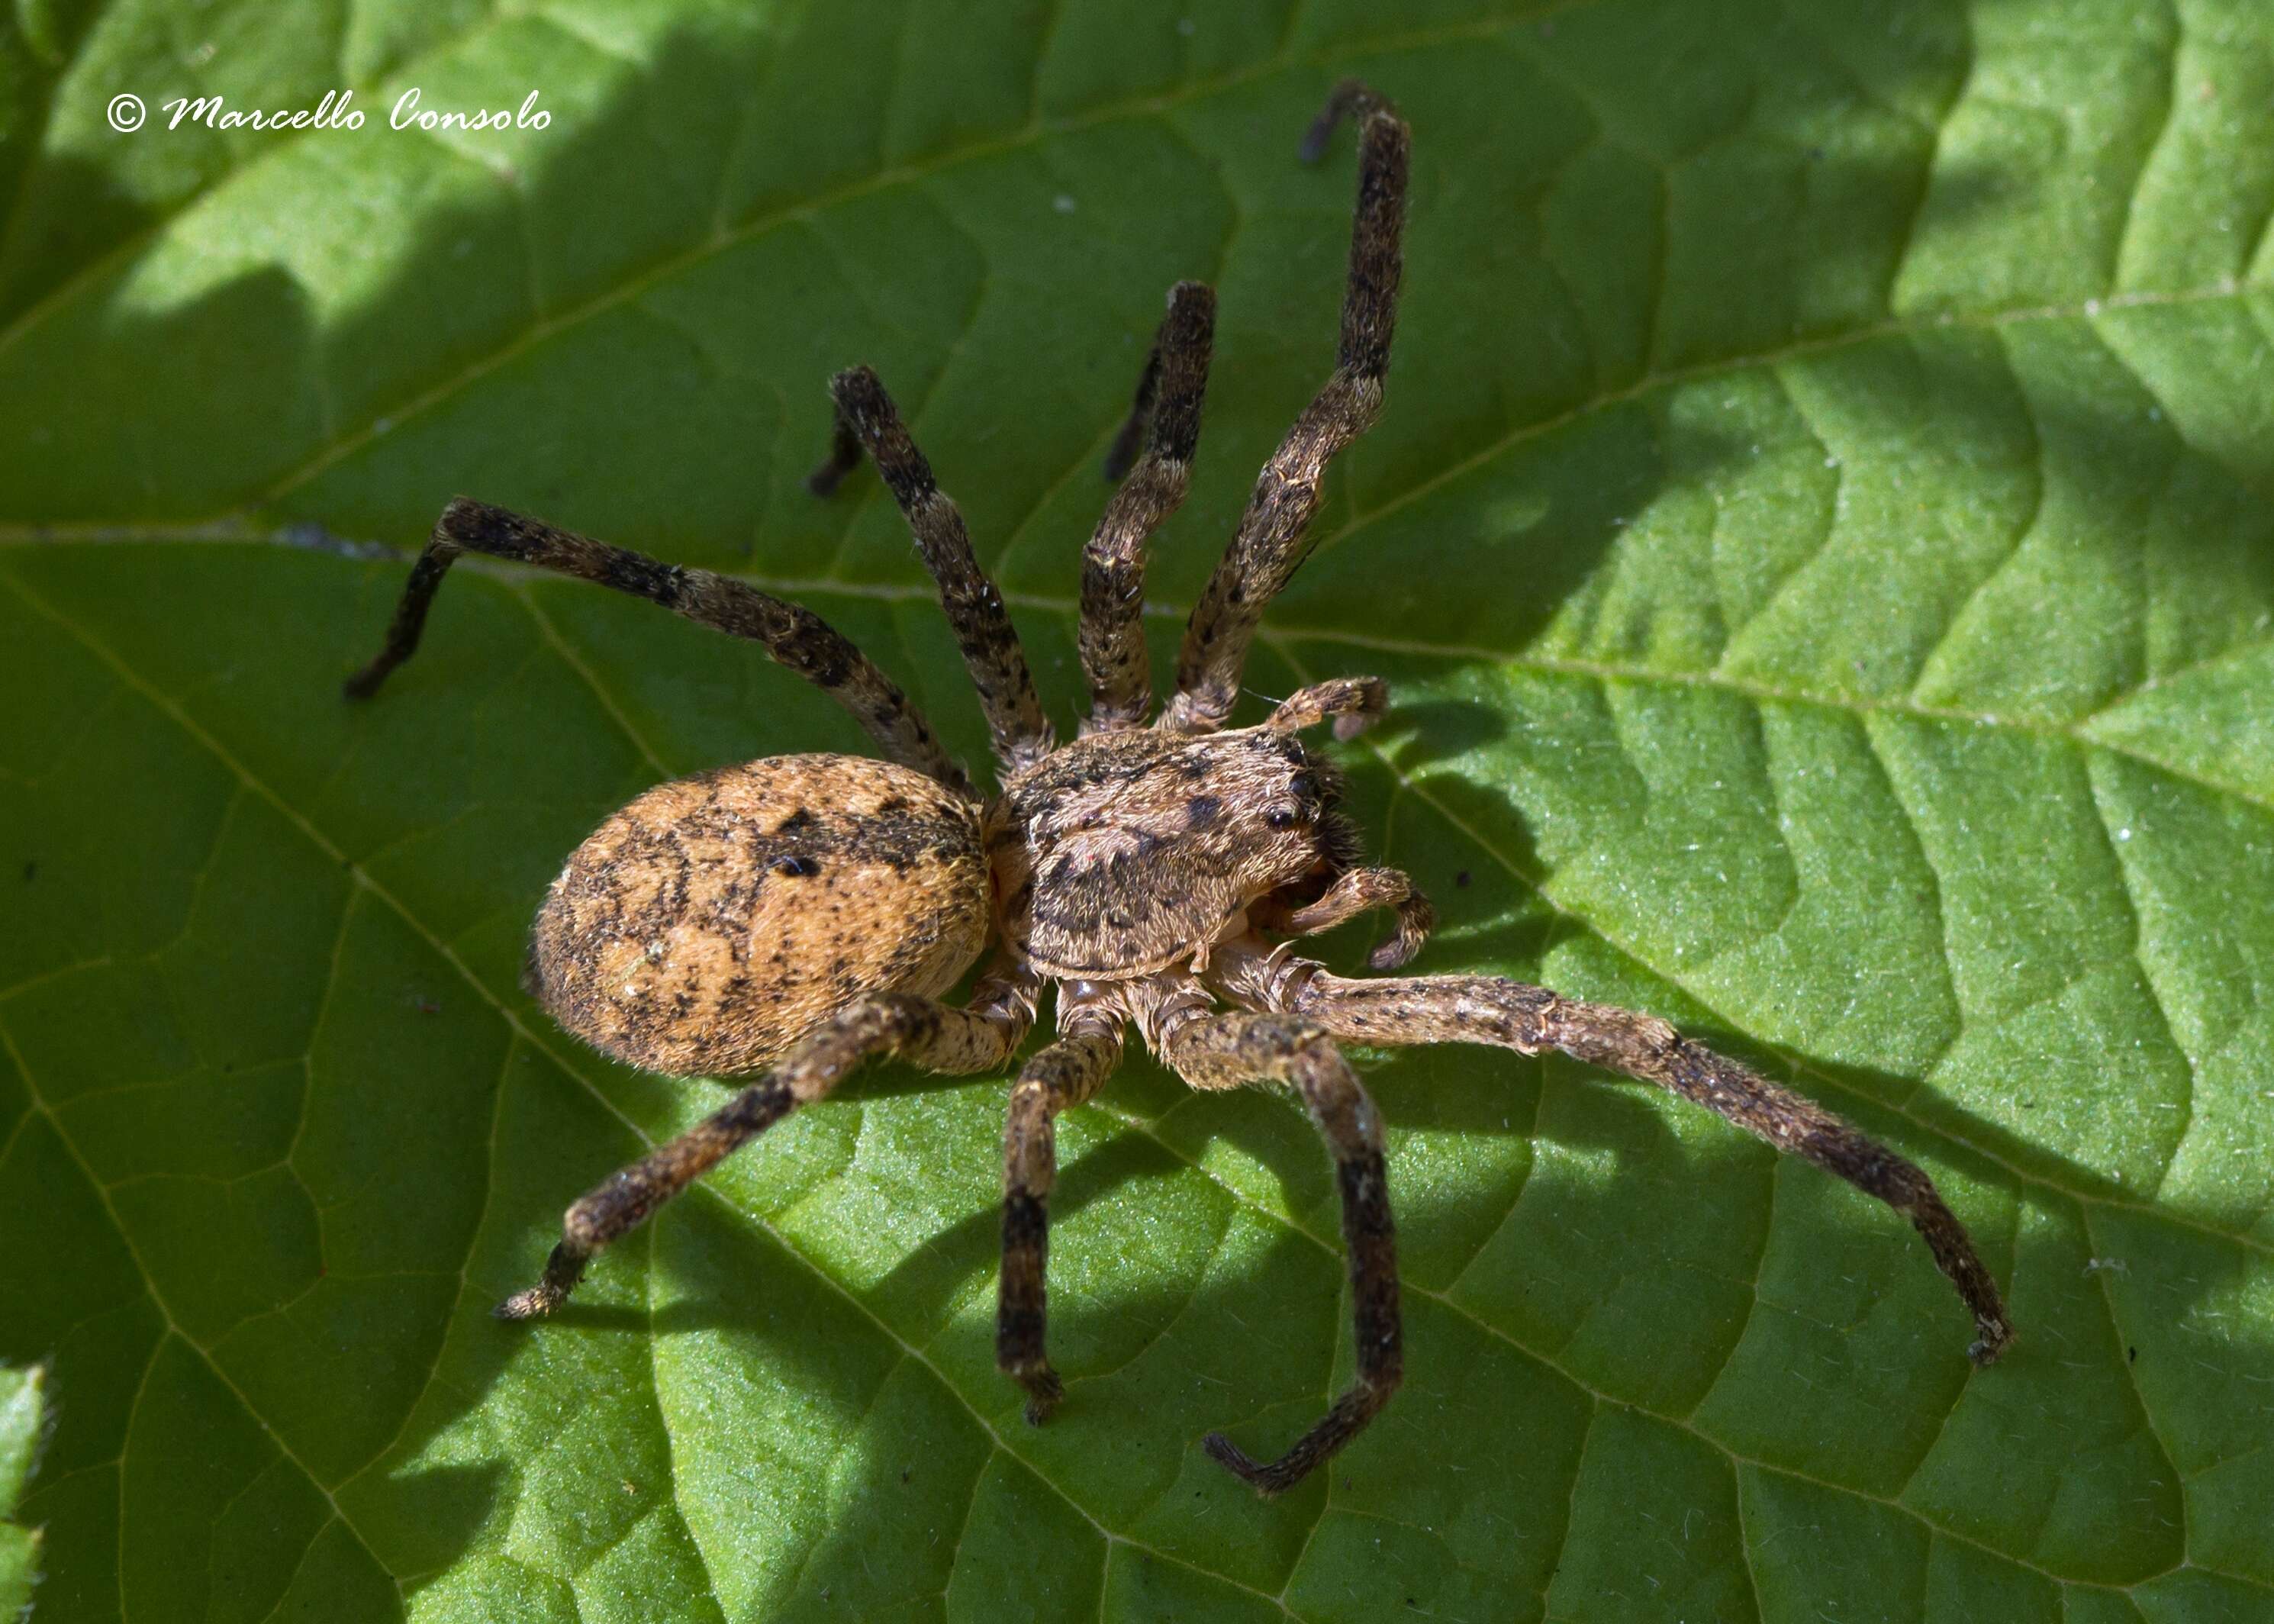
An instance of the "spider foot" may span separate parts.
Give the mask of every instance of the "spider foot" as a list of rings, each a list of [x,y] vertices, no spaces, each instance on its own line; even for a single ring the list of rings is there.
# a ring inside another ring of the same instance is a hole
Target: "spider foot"
[[[1314,165],[1322,158],[1336,128],[1344,117],[1360,110],[1363,104],[1374,99],[1365,82],[1352,77],[1338,83],[1325,107],[1307,128],[1298,150],[1299,162]]]
[[[840,412],[834,425],[830,452],[826,459],[809,474],[804,483],[809,494],[824,500],[832,496],[847,476],[860,466],[863,454],[862,441]]]
[[[1039,1426],[1045,1423],[1063,1400],[1065,1393],[1062,1379],[1046,1362],[1035,1370],[1013,1372],[1014,1378],[1029,1395],[1024,1410],[1024,1418],[1029,1425]]]
[[[1203,1449],[1209,1455],[1268,1499],[1286,1491],[1307,1473],[1310,1463],[1307,1460],[1296,1464],[1291,1471],[1289,1458],[1268,1464],[1255,1461],[1220,1432],[1210,1432],[1202,1440]]]
[[[580,1280],[589,1259],[589,1253],[571,1250],[565,1242],[556,1245],[547,1261],[543,1278],[535,1285],[502,1301],[492,1311],[493,1317],[502,1320],[517,1321],[548,1314],[565,1302]]]
[[[1370,951],[1367,963],[1376,972],[1395,971],[1411,961],[1419,952],[1434,927],[1435,920],[1433,904],[1419,891],[1411,891],[1397,906],[1397,929],[1392,935],[1377,944]]]
[[[1246,1454],[1222,1433],[1209,1433],[1202,1441],[1206,1454],[1265,1496],[1275,1496],[1296,1485],[1333,1457],[1363,1430],[1401,1384],[1394,1318],[1385,1338],[1373,1340],[1362,1328],[1359,1338],[1361,1349],[1374,1350],[1377,1369],[1344,1391],[1325,1417],[1293,1442],[1276,1461],[1262,1464]],[[1375,1177],[1379,1179],[1379,1153],[1374,1157]],[[1394,1313],[1395,1294],[1389,1300]]]
[[[1337,741],[1347,742],[1359,737],[1379,721],[1386,712],[1386,693],[1377,692],[1367,708],[1351,710],[1334,718],[1331,730],[1332,735]]]
[[[1418,952],[1420,943],[1403,931],[1376,944],[1369,952],[1367,961],[1369,967],[1378,972],[1386,972],[1400,968],[1409,962]]]
[[[1977,1319],[1978,1337],[1968,1347],[1968,1357],[1976,1368],[1984,1368],[1996,1362],[2003,1354],[2013,1340],[2014,1331],[2010,1324],[2003,1319]]]
[[[388,673],[386,665],[375,661],[343,680],[341,690],[343,698],[352,701],[368,700],[378,692]]]

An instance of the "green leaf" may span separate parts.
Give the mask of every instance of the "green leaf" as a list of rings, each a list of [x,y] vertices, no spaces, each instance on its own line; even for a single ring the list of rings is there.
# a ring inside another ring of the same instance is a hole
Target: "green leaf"
[[[17,1525],[13,1521],[42,1437],[44,1372],[35,1366],[28,1370],[0,1370],[0,1617],[17,1618],[26,1609],[40,1569],[41,1536],[38,1530]]]
[[[1468,4],[784,6],[542,0],[525,6],[30,1],[0,38],[0,1359],[47,1368],[56,1422],[17,1521],[45,1529],[41,1617],[456,1617],[2247,1620],[2274,1603],[2274,18],[2253,0]],[[1269,617],[1252,686],[1378,671],[1398,710],[1345,756],[1364,825],[1441,905],[1424,970],[1505,973],[1656,1011],[1790,1079],[1927,1167],[2008,1287],[2022,1340],[1997,1368],[1969,1370],[1965,1316],[1898,1217],[1699,1112],[1567,1064],[1451,1049],[1360,1056],[1390,1132],[1408,1307],[1408,1387],[1357,1447],[1284,1501],[1259,1503],[1195,1447],[1213,1426],[1266,1450],[1314,1417],[1349,1365],[1332,1182],[1308,1125],[1274,1095],[1194,1096],[1146,1063],[1065,1123],[1050,1283],[1065,1409],[1030,1431],[990,1357],[1003,1079],[936,1082],[886,1067],[784,1124],[615,1250],[555,1320],[501,1327],[486,1309],[532,1278],[565,1201],[726,1094],[612,1068],[563,1038],[516,986],[525,921],[559,861],[609,808],[661,778],[770,752],[862,747],[841,714],[753,652],[584,584],[470,566],[451,577],[418,659],[367,708],[339,702],[434,513],[457,490],[795,593],[905,680],[959,752],[984,758],[976,708],[891,504],[866,475],[827,505],[805,495],[836,366],[877,365],[1002,578],[1057,715],[1072,714],[1076,554],[1105,492],[1096,473],[1171,282],[1214,281],[1223,313],[1196,491],[1156,548],[1153,624],[1163,661],[1262,459],[1329,365],[1352,184],[1346,141],[1314,169],[1292,147],[1333,80],[1359,73],[1401,102],[1417,143],[1404,301],[1385,419],[1332,476],[1318,555]],[[360,131],[164,129],[176,97],[292,109],[350,86]],[[413,85],[430,109],[539,103],[545,130],[391,131],[386,109]],[[117,136],[104,109],[130,91],[151,122]]]

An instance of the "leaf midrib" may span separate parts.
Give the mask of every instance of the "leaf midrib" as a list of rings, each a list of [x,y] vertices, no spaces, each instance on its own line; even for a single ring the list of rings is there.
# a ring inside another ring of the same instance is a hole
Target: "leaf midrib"
[[[2020,733],[2136,762],[2181,782],[2274,815],[2274,793],[2218,778],[2195,766],[2151,754],[2134,742],[2105,739],[2085,730],[2129,703],[2207,668],[2274,649],[2274,635],[2246,640],[2112,695],[2093,709],[2067,719],[1932,703],[1898,695],[1875,695],[1800,688],[1731,673],[1716,667],[1690,669],[1366,633],[1338,627],[1291,625],[1279,620],[1261,629],[1258,638],[1279,650],[1303,643],[1325,643],[1456,664],[1484,664],[1525,673],[1643,686],[1676,687],[1725,694],[1754,703],[1833,710],[1861,718],[1887,717],[1969,726]],[[383,543],[310,538],[297,530],[265,530],[237,515],[188,523],[161,522],[92,526],[75,532],[0,525],[0,551],[67,546],[228,545],[326,552],[358,562],[381,559],[408,563],[414,553]],[[935,590],[915,583],[858,583],[825,577],[780,577],[747,570],[719,572],[770,594],[791,599],[827,597],[898,604],[934,602]],[[546,618],[524,598],[548,646],[592,688],[620,729],[658,771],[673,771],[639,736],[596,675],[565,643]],[[1078,600],[1034,591],[1005,591],[1002,598],[1010,607],[1072,620],[1079,614]],[[522,568],[470,556],[455,567],[511,583],[531,578]],[[1142,606],[1145,618],[1182,622],[1192,605],[1153,598]],[[1363,529],[1386,509],[1377,507],[1321,539],[1320,551]]]

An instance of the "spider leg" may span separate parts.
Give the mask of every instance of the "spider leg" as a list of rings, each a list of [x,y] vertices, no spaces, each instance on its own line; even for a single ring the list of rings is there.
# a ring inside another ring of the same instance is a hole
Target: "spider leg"
[[[1968,1354],[1980,1366],[1995,1361],[2014,1335],[1998,1285],[1927,1174],[1817,1102],[1683,1036],[1664,1020],[1623,1009],[1564,999],[1547,989],[1497,977],[1449,975],[1374,980],[1339,978],[1314,961],[1284,957],[1252,942],[1220,945],[1212,961],[1212,981],[1237,1001],[1301,1015],[1337,1037],[1369,1044],[1402,1045],[1457,1041],[1497,1045],[1529,1055],[1553,1048],[1592,1065],[1653,1083],[1741,1126],[1781,1151],[1796,1154],[1882,1200],[1911,1222],[1975,1319],[1977,1335]]]
[[[1322,933],[1375,907],[1395,909],[1397,922],[1395,933],[1371,951],[1367,964],[1376,970],[1395,969],[1412,960],[1435,924],[1434,908],[1403,871],[1378,866],[1345,869],[1317,899],[1276,921],[1257,918],[1263,928],[1300,936]]]
[[[831,456],[808,480],[809,487],[824,495],[832,491],[865,448],[900,508],[921,556],[935,583],[988,721],[994,753],[1006,771],[1016,772],[1041,760],[1054,746],[1052,731],[1040,707],[1027,662],[999,590],[977,563],[964,521],[954,503],[938,488],[931,470],[874,370],[860,365],[837,374],[830,385],[837,410]]]
[[[500,508],[459,497],[445,508],[408,579],[380,654],[343,684],[346,697],[366,700],[417,649],[435,593],[453,561],[468,552],[523,563],[591,581],[661,605],[698,624],[760,643],[772,658],[825,691],[851,714],[891,758],[968,794],[969,782],[907,697],[848,640],[810,611],[712,571],[675,566],[559,529]]]
[[[1085,733],[1140,726],[1152,705],[1149,665],[1141,623],[1146,544],[1186,495],[1209,364],[1215,309],[1215,293],[1204,284],[1185,281],[1176,285],[1141,380],[1132,410],[1105,462],[1108,477],[1121,479],[1084,552],[1079,644],[1093,698]]]
[[[1037,1053],[1024,1067],[1010,1095],[1005,1140],[1005,1188],[997,1339],[998,1366],[1028,1392],[1025,1417],[1030,1425],[1042,1425],[1063,1397],[1063,1385],[1046,1357],[1046,1273],[1049,1199],[1056,1175],[1055,1117],[1096,1095],[1118,1064],[1124,1050],[1120,1019],[1115,1016],[1101,1025],[1088,1022]]]
[[[1318,505],[1326,465],[1378,417],[1393,332],[1402,262],[1401,237],[1408,175],[1410,133],[1392,106],[1357,80],[1339,86],[1303,146],[1306,161],[1322,152],[1326,136],[1345,114],[1361,122],[1359,184],[1337,367],[1260,474],[1240,526],[1190,617],[1179,656],[1176,691],[1159,725],[1178,733],[1207,732],[1224,725],[1237,700],[1246,653],[1265,605],[1285,586],[1306,555],[1306,531]]]
[[[787,1058],[701,1123],[607,1178],[566,1209],[561,1241],[552,1251],[539,1283],[508,1298],[493,1312],[500,1319],[520,1320],[550,1312],[573,1291],[593,1254],[634,1229],[660,1206],[795,1109],[825,1097],[864,1060],[891,1054],[937,1073],[968,1074],[999,1066],[1023,1038],[1033,1016],[1032,984],[991,976],[978,984],[969,1008],[956,1009],[915,995],[887,993],[863,997],[817,1027]]]
[[[1156,331],[1156,340],[1148,353],[1130,408],[1101,466],[1106,481],[1118,484],[1126,475],[1144,447],[1148,429],[1157,397],[1162,365],[1163,331]],[[1178,289],[1187,284],[1180,283],[1171,289],[1172,303]]]
[[[1320,1419],[1275,1462],[1258,1462],[1218,1432],[1203,1440],[1209,1455],[1267,1496],[1289,1489],[1352,1441],[1389,1401],[1402,1381],[1401,1320],[1395,1239],[1378,1112],[1323,1025],[1299,1016],[1264,1011],[1208,1012],[1198,1006],[1207,996],[1195,987],[1137,1012],[1141,1023],[1165,1063],[1197,1088],[1229,1087],[1260,1079],[1284,1082],[1297,1092],[1335,1160],[1352,1301],[1356,1379]]]
[[[1387,708],[1387,686],[1377,677],[1360,676],[1331,679],[1301,688],[1281,703],[1263,725],[1276,732],[1296,733],[1332,718],[1334,738],[1345,741],[1356,737],[1380,718]]]

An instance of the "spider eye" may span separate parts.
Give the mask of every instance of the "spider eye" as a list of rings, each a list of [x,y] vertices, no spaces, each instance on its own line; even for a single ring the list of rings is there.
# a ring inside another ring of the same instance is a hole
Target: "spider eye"
[[[1293,826],[1301,819],[1299,808],[1283,804],[1273,806],[1265,812],[1264,820],[1268,826],[1275,830],[1284,830]]]

